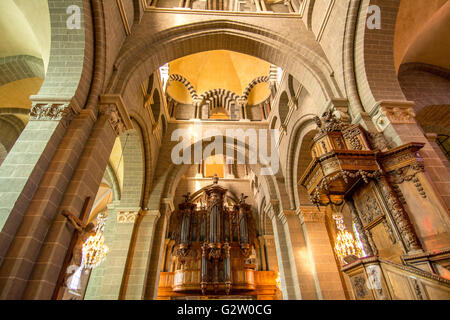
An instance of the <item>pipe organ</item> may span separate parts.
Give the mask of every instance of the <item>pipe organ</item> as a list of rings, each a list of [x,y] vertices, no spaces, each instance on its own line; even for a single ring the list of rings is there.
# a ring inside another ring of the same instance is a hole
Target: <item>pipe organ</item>
[[[223,293],[227,294],[255,290],[256,286],[255,281],[256,263],[254,257],[256,237],[255,224],[251,211],[251,206],[244,201],[247,197],[242,194],[238,200],[231,200],[227,195],[227,189],[218,185],[218,180],[216,176],[212,185],[204,189],[203,194],[196,198],[196,204],[191,198],[190,193],[186,194],[184,202],[178,205],[178,210],[172,214],[170,230],[171,238],[174,242],[173,257],[174,262],[173,291],[180,293],[199,293],[203,295]]]

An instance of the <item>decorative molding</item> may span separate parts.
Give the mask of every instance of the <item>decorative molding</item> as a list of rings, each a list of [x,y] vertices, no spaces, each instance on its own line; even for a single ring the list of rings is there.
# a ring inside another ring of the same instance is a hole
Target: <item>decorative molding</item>
[[[41,98],[37,96],[31,96],[30,98],[33,102],[32,107],[30,111],[30,120],[62,121],[63,125],[67,127],[74,118],[79,114],[81,110],[74,100],[70,101],[61,99],[61,100]]]
[[[422,198],[426,198],[427,197],[422,185],[417,175],[424,172],[424,166],[423,162],[417,162],[419,163],[409,165],[405,167],[397,169],[389,173],[390,182],[395,185],[394,189],[398,195],[399,191],[398,185],[399,185],[406,181],[412,181]],[[403,194],[400,199],[404,201]]]
[[[124,25],[125,32],[127,36],[131,34],[131,30],[126,14],[123,4],[122,0],[116,0],[120,13],[123,25]]]
[[[397,101],[382,101],[374,108],[375,112],[371,112],[372,118],[378,129],[382,131],[390,124],[412,124],[416,123],[415,119],[414,104],[413,102]]]
[[[337,0],[330,0],[323,20],[318,33],[316,37],[316,39],[319,43],[321,41],[324,31],[327,25],[333,8],[336,1]]]
[[[350,144],[352,149],[355,150],[363,150],[363,146],[361,142],[358,137],[362,135],[362,134],[361,130],[359,126],[352,126],[347,129],[342,131],[343,136]]]
[[[420,300],[424,300],[423,295],[422,297],[422,292],[421,290],[417,279],[414,279],[412,280],[414,289],[417,297],[419,301]]]
[[[137,216],[139,215],[140,209],[136,210],[120,211],[117,212],[117,222],[120,223],[135,223]]]
[[[409,219],[407,214],[392,188],[390,187],[389,183],[386,178],[382,176],[377,181],[380,190],[386,202],[386,204],[403,239],[408,252],[413,251],[422,251],[422,248],[412,225]]]

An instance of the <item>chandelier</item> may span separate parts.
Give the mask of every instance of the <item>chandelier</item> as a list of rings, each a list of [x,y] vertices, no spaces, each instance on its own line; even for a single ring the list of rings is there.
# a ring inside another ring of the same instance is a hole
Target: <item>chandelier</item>
[[[332,215],[335,220],[338,231],[336,240],[335,245],[335,252],[341,262],[341,263],[345,263],[345,258],[349,256],[355,256],[359,258],[363,256],[363,251],[361,243],[357,240],[355,240],[352,234],[346,230],[345,226],[343,222],[343,218],[342,215]]]
[[[109,251],[109,247],[104,244],[105,241],[103,233],[104,226],[106,221],[106,217],[102,214],[99,214],[97,218],[97,224],[95,230],[95,234],[90,236],[85,242],[82,247],[82,259],[81,266],[88,269],[92,269],[98,266],[106,257]]]

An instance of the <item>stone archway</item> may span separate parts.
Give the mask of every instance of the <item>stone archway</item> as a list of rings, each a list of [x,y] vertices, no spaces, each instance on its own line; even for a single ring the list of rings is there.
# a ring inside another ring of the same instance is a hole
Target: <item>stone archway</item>
[[[296,40],[297,35],[279,35],[251,24],[225,20],[216,20],[197,22],[192,18],[193,22],[179,27],[173,27],[161,32],[152,32],[150,28],[145,28],[149,16],[144,18],[135,36],[139,36],[139,40],[131,37],[125,42],[120,55],[115,64],[117,69],[110,80],[108,87],[108,92],[121,94],[125,101],[133,101],[132,88],[135,84],[142,83],[146,77],[160,66],[168,62],[187,55],[208,50],[217,50],[221,49],[234,51],[254,56],[280,66],[296,77],[315,98],[318,104],[325,104],[330,98],[341,96],[341,92],[330,75],[332,71],[319,45],[311,40],[312,35],[307,31],[301,36],[309,41]],[[304,29],[304,25],[298,24],[299,29]]]

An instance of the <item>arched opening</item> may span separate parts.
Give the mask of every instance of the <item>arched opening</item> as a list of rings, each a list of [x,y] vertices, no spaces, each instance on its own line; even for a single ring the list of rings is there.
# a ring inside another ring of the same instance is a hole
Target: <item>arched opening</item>
[[[279,113],[281,124],[284,124],[285,121],[289,112],[289,107],[288,102],[289,104],[289,99],[288,95],[285,91],[281,94],[279,102]]]
[[[153,115],[154,120],[155,118],[155,122],[158,122],[161,111],[161,100],[160,95],[158,90],[154,90],[153,97],[153,103],[151,104],[151,108]]]

